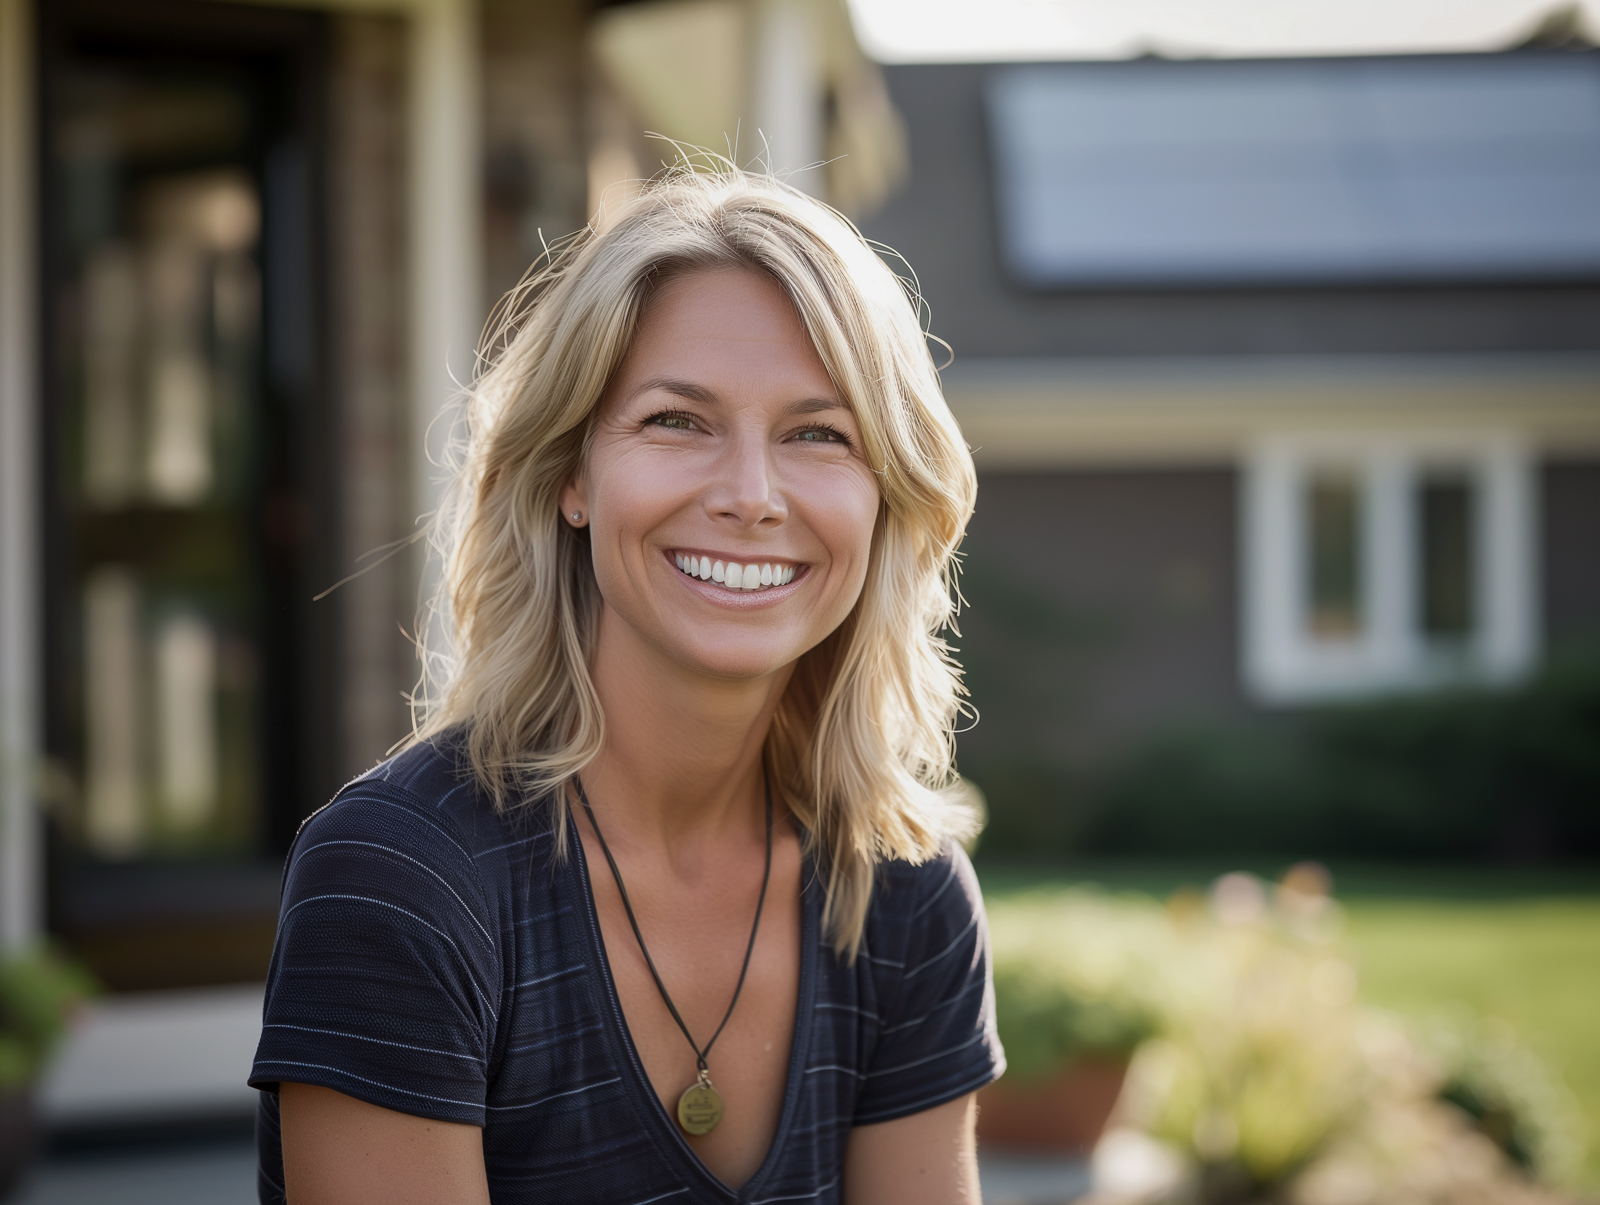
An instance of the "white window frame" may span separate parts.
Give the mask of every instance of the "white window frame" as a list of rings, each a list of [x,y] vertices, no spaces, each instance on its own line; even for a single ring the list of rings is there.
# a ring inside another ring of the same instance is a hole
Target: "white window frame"
[[[1512,431],[1415,432],[1328,431],[1289,433],[1259,437],[1247,455],[1240,520],[1243,576],[1243,675],[1252,695],[1265,702],[1294,703],[1470,682],[1504,682],[1531,670],[1539,651],[1539,568],[1534,459],[1527,444]],[[1463,647],[1447,648],[1429,640],[1418,628],[1417,483],[1427,472],[1444,467],[1465,473],[1474,486],[1476,628]],[[1362,629],[1348,640],[1313,637],[1307,623],[1304,499],[1310,475],[1327,467],[1353,473],[1362,494]]]

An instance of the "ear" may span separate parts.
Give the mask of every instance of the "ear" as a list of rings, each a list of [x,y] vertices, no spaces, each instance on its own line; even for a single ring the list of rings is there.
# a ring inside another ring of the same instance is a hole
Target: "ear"
[[[586,484],[580,469],[575,471],[562,490],[560,503],[563,519],[573,528],[581,528],[588,525],[590,518]]]

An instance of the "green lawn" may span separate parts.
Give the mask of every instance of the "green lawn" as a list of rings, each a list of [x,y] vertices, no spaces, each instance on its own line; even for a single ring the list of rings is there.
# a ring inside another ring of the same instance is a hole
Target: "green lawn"
[[[1590,1141],[1586,1180],[1591,1191],[1600,1191],[1600,871],[1586,870],[1557,873],[1463,868],[1335,867],[1336,892],[1347,910],[1347,939],[1358,963],[1365,999],[1406,1014],[1423,1015],[1461,1005],[1511,1023],[1523,1041],[1557,1068],[1578,1097],[1588,1123]],[[979,864],[986,891],[995,896],[1044,883],[1091,883],[1164,895],[1183,887],[1199,887],[1228,867],[1164,862],[1094,862],[1047,870]],[[1249,869],[1273,878],[1280,867],[1250,865]]]
[[[1590,1189],[1600,1189],[1600,896],[1483,900],[1354,899],[1348,902],[1348,939],[1355,952],[1366,999],[1405,1013],[1420,1014],[1453,1004],[1467,1004],[1479,1013],[1510,1021],[1523,1041],[1557,1068],[1578,1097],[1588,1124],[1590,1144],[1585,1178]]]

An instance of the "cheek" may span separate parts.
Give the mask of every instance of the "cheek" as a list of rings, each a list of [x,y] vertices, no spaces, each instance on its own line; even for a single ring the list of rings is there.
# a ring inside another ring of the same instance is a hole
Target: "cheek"
[[[660,457],[638,456],[621,456],[610,459],[599,472],[591,474],[591,507],[597,523],[612,531],[634,533],[648,528],[680,508],[684,502],[686,477],[679,466],[662,463]]]
[[[610,461],[588,475],[592,567],[602,595],[612,606],[626,606],[624,600],[640,589],[641,576],[649,570],[641,558],[642,538],[672,512],[672,502],[664,496],[647,465],[626,466]]]
[[[864,575],[880,508],[880,499],[875,480],[865,470],[835,484],[824,496],[826,501],[818,512],[817,521],[836,560],[849,565],[858,573]]]

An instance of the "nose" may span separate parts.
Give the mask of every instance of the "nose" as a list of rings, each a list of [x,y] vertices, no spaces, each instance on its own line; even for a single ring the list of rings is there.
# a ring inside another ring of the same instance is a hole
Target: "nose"
[[[775,472],[768,443],[763,433],[750,432],[739,434],[729,440],[713,471],[713,478],[704,497],[709,516],[722,522],[732,521],[744,529],[754,529],[779,525],[786,519],[787,509]]]

